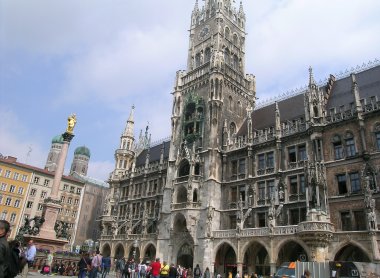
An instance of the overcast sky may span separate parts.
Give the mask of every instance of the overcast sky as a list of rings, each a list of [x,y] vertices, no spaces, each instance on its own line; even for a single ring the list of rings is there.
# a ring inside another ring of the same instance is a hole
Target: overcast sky
[[[171,95],[176,71],[186,68],[187,51],[191,12],[196,0],[64,0],[59,1],[43,0],[0,0],[0,154],[18,157],[19,161],[40,167],[44,167],[53,137],[66,129],[67,116],[75,111],[78,120],[67,160],[66,173],[76,147],[85,145],[91,149],[89,176],[105,180],[114,167],[114,152],[117,147],[132,105],[136,105],[135,116],[135,135],[149,123],[153,141],[170,136]],[[257,95],[261,101],[307,84],[308,80],[308,67],[312,66],[317,80],[379,58],[380,40],[380,0],[349,1],[345,0],[245,0],[243,3],[247,19],[246,70],[256,76]]]

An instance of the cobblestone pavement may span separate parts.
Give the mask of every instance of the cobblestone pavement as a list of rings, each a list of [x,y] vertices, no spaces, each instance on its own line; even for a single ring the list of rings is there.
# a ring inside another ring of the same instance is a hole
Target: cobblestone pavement
[[[46,278],[51,277],[63,278],[63,277],[67,278],[72,277],[78,277],[76,276],[69,276],[53,275],[51,276],[47,275],[43,275],[39,273],[35,272],[29,272],[28,274],[28,278],[38,278],[42,277]],[[107,278],[114,278],[116,277],[114,271],[107,276]],[[20,274],[17,278],[21,278]],[[100,275],[97,277],[101,277]]]

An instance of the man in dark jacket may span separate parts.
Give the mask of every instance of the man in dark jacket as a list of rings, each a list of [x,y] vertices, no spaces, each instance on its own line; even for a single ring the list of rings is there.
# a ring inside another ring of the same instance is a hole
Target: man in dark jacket
[[[102,259],[102,278],[105,278],[110,271],[111,265],[111,260],[110,256],[104,256]]]
[[[0,220],[0,278],[3,278],[8,277],[8,271],[9,263],[8,261],[10,257],[10,250],[9,245],[7,241],[7,235],[10,230],[10,223],[4,220]]]

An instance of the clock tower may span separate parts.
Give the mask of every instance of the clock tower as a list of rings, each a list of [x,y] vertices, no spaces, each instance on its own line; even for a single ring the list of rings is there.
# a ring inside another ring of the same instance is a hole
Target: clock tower
[[[177,72],[173,93],[173,104],[171,121],[172,129],[167,179],[159,229],[160,233],[157,250],[160,257],[184,266],[201,265],[212,265],[212,231],[220,229],[221,217],[220,213],[222,198],[222,179],[226,163],[223,152],[229,143],[235,140],[237,132],[246,120],[248,111],[252,111],[255,101],[255,76],[245,73],[245,15],[242,3],[237,8],[228,0],[206,0],[201,8],[197,0],[191,17],[187,70]]]

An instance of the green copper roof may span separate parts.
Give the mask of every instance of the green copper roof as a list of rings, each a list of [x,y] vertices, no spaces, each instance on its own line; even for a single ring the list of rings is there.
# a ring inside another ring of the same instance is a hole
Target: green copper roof
[[[63,137],[61,134],[56,136],[54,138],[53,136],[52,143],[53,144],[57,143],[59,144],[63,144]]]
[[[81,147],[77,147],[75,150],[74,155],[84,155],[90,158],[91,154],[90,155],[90,151],[87,147],[83,146],[79,146]]]

